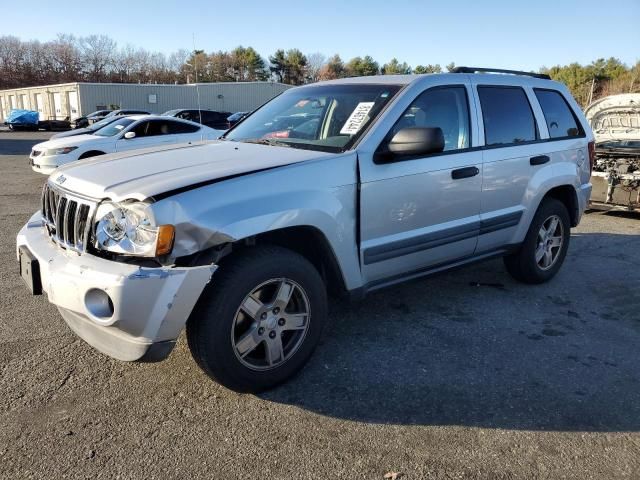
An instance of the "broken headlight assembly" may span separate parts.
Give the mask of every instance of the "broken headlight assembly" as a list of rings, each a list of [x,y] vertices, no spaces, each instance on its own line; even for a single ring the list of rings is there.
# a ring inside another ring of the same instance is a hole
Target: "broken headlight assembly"
[[[110,202],[104,202],[98,208],[96,214],[95,247],[101,250],[124,255],[130,255],[144,257],[156,257],[168,254],[172,250],[175,232],[173,225],[156,225],[151,211],[147,203],[135,201],[129,201],[120,203]]]

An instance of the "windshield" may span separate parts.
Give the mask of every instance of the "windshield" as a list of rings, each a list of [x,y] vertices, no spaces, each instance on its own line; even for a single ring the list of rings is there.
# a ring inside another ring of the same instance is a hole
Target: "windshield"
[[[382,109],[401,88],[396,85],[352,84],[336,84],[303,87],[287,91],[262,107],[223,137],[229,140],[251,143],[259,143],[333,152],[339,152],[348,149],[376,117]]]
[[[108,125],[114,121],[114,118],[105,118],[95,123],[86,128],[92,131],[96,131]]]
[[[181,111],[180,109],[172,109],[174,110],[170,110],[163,113],[162,116],[173,116],[177,113]]]
[[[95,135],[105,137],[110,137],[118,134],[135,121],[135,120],[125,117],[110,123],[106,126],[93,133]]]

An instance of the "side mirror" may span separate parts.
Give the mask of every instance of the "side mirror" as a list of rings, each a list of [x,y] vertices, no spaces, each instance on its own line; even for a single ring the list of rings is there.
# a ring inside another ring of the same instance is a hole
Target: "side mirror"
[[[389,153],[395,156],[406,156],[425,155],[442,152],[445,145],[442,129],[438,127],[408,127],[400,130],[393,136],[387,147]]]
[[[131,131],[124,133],[124,139],[132,139],[136,137],[136,136],[135,132]]]

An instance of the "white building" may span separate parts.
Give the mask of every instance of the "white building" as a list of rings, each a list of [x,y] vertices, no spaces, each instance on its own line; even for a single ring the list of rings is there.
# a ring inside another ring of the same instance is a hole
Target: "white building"
[[[228,112],[251,111],[292,86],[273,82],[223,82],[180,85],[168,84],[73,83],[5,90],[0,90],[0,121],[4,120],[12,109],[25,109],[38,111],[42,120],[51,118],[62,119],[67,117],[73,119],[97,110],[124,108],[140,109],[159,114],[171,109],[180,108],[198,108],[198,95],[201,108]]]

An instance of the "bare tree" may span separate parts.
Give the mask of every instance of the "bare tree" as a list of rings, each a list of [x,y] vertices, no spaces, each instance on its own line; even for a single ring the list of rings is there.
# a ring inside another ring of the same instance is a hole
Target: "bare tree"
[[[5,88],[17,87],[24,83],[26,79],[24,77],[23,66],[25,62],[25,55],[26,49],[24,43],[20,41],[17,37],[9,36],[4,36],[0,38],[0,81]]]
[[[307,55],[307,74],[309,82],[317,82],[320,78],[320,74],[323,67],[326,63],[326,56],[319,52],[315,52]]]
[[[82,59],[77,39],[73,35],[59,34],[57,38],[49,44],[49,48],[52,59],[53,72],[58,82],[63,83],[77,81],[81,78],[82,64]]]
[[[100,81],[104,80],[110,68],[113,64],[114,56],[117,46],[116,42],[106,35],[91,35],[81,39],[80,46],[88,80],[93,81]]]
[[[119,82],[126,82],[131,80],[137,65],[136,52],[133,46],[129,44],[114,54],[113,63],[112,79]]]

